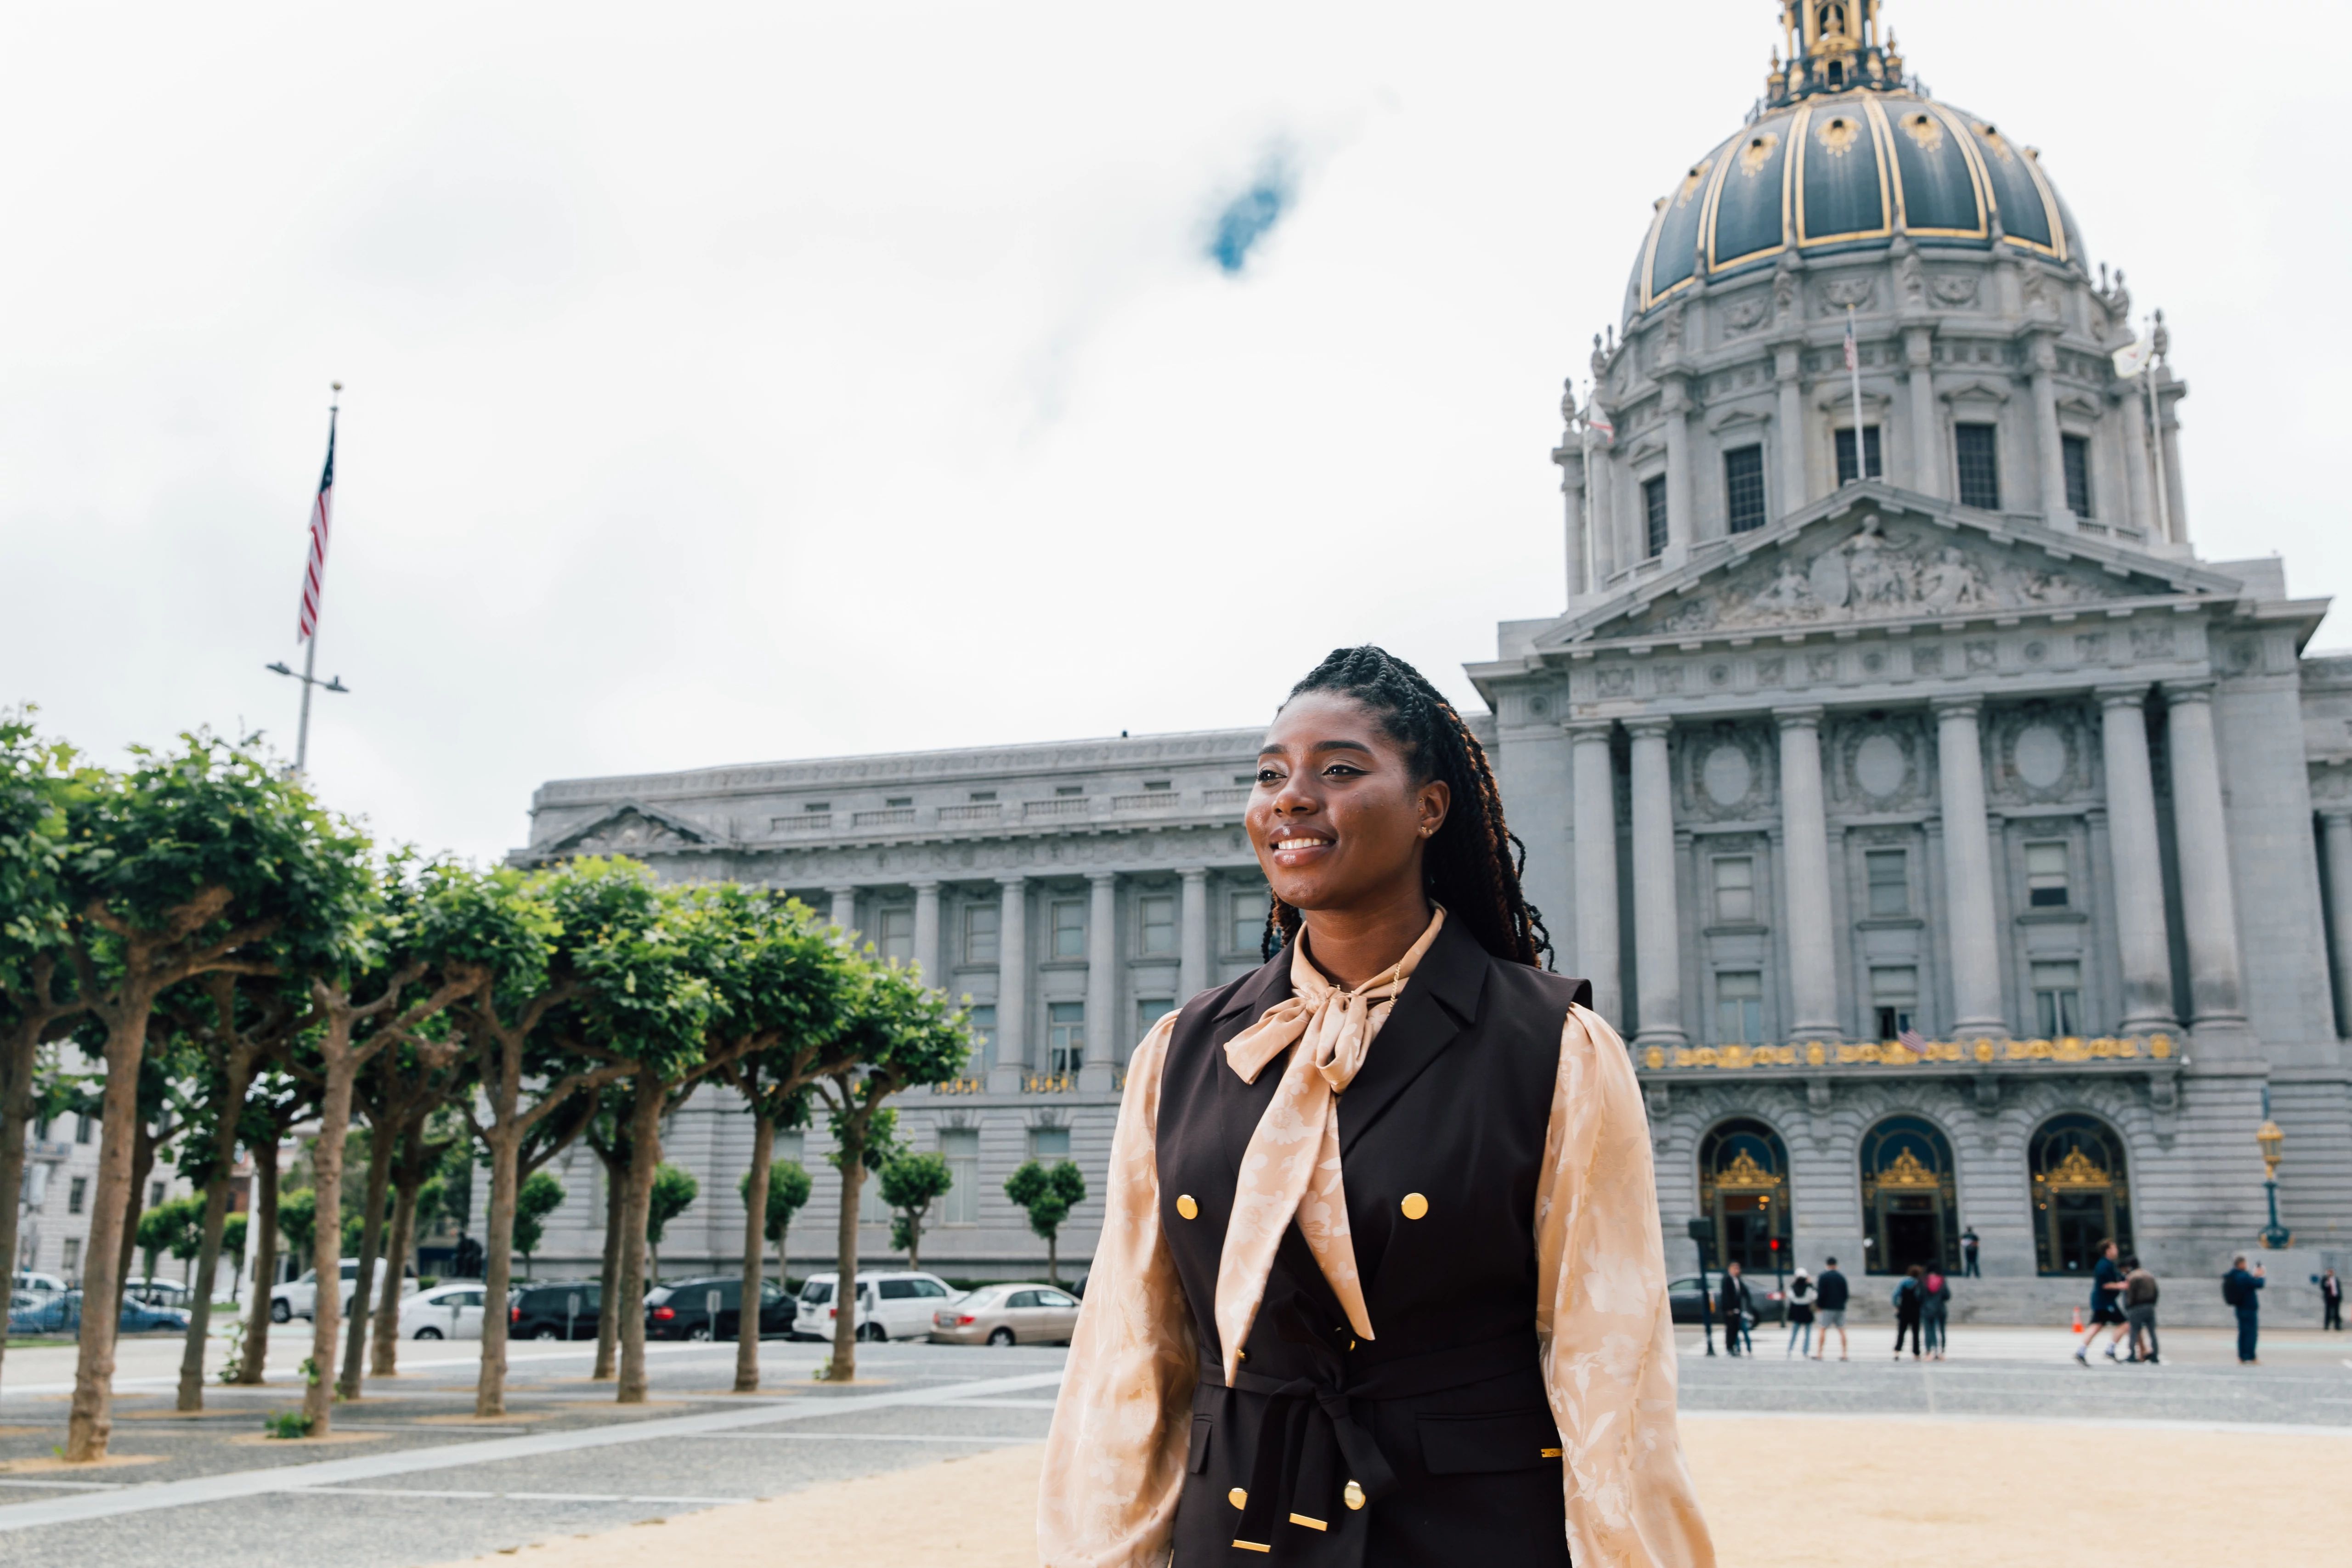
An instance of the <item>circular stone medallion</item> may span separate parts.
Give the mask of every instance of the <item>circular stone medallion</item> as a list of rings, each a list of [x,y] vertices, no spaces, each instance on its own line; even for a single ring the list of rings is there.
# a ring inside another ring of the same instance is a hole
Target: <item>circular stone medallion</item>
[[[1855,779],[1865,794],[1875,799],[1888,798],[1900,791],[1907,768],[1902,746],[1893,736],[1881,732],[1867,736],[1856,750],[1854,760]]]
[[[2056,784],[2065,773],[2067,752],[2064,739],[2054,727],[2036,722],[2019,731],[2014,742],[2013,762],[2018,775],[2026,784],[2036,789],[2047,789]]]
[[[1734,744],[1718,744],[1706,757],[1702,770],[1702,783],[1706,795],[1717,806],[1729,807],[1738,805],[1748,797],[1752,782],[1752,769],[1744,750]]]

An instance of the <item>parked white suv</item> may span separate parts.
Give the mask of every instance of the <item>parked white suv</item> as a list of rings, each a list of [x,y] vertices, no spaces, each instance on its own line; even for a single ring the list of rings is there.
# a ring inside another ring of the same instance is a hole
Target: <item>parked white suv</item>
[[[932,1327],[932,1313],[961,1297],[945,1280],[925,1272],[879,1271],[857,1274],[856,1338],[870,1341],[927,1337]],[[811,1274],[800,1293],[793,1331],[794,1338],[831,1341],[835,1327],[837,1271]]]
[[[270,1297],[271,1321],[284,1323],[296,1317],[310,1318],[314,1316],[316,1299],[316,1269],[306,1270],[297,1279],[273,1287]],[[349,1318],[354,1284],[358,1278],[358,1261],[351,1258],[341,1261],[341,1315]],[[418,1284],[413,1266],[404,1269],[401,1291],[404,1297],[415,1293]],[[373,1301],[379,1277],[371,1267],[369,1288]]]

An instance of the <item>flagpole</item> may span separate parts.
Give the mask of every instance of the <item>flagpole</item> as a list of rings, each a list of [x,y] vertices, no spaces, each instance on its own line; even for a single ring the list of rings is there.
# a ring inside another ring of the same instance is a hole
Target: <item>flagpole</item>
[[[1853,437],[1857,481],[1869,479],[1863,418],[1863,406],[1859,372],[1860,355],[1854,327],[1854,305],[1847,304],[1847,340],[1854,428]]]
[[[328,458],[318,500],[314,503],[310,562],[306,569],[303,622],[307,625],[305,660],[299,675],[278,660],[265,667],[268,671],[299,679],[302,689],[299,713],[296,754],[289,774],[299,780],[306,775],[308,740],[313,690],[321,685],[333,693],[349,691],[337,676],[321,684],[315,678],[318,631],[318,596],[324,557],[324,531],[331,497],[333,458],[342,384],[339,381],[331,384],[332,391]]]

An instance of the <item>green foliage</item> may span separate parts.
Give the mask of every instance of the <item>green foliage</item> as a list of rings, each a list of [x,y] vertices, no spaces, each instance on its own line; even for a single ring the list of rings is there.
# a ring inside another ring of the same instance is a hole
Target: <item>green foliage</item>
[[[269,1413],[265,1418],[265,1433],[270,1439],[305,1439],[310,1435],[313,1425],[312,1416],[298,1409]]]
[[[226,1218],[223,1230],[222,1249],[226,1256],[241,1261],[245,1255],[249,1221],[249,1215],[240,1212],[228,1215]]]
[[[866,1119],[860,1151],[860,1163],[868,1174],[877,1173],[904,1151],[897,1138],[897,1110],[884,1105],[870,1111]],[[850,1120],[856,1111],[836,1109],[830,1113],[829,1121],[835,1146],[826,1154],[827,1163],[837,1170],[842,1167],[845,1150],[851,1140]]]
[[[1011,1200],[1027,1213],[1031,1227],[1037,1236],[1049,1240],[1056,1238],[1059,1226],[1087,1194],[1083,1174],[1074,1162],[1063,1161],[1049,1168],[1034,1159],[1024,1163],[1006,1181],[1004,1190]]]
[[[280,1192],[278,1207],[278,1227],[291,1255],[298,1259],[311,1256],[316,1237],[317,1197],[314,1188],[303,1187]]]
[[[762,1234],[771,1244],[782,1240],[798,1211],[809,1201],[814,1186],[808,1172],[796,1161],[777,1161],[771,1167]],[[748,1205],[752,1173],[747,1170],[739,1180],[739,1194]]]
[[[22,999],[32,983],[31,962],[44,956],[54,962],[62,956],[68,939],[69,894],[67,876],[75,847],[69,834],[68,808],[94,787],[95,774],[79,764],[70,746],[41,738],[32,722],[33,710],[0,710],[0,1023],[8,1020],[12,999]]]
[[[653,1176],[646,1225],[646,1238],[649,1244],[658,1246],[663,1237],[667,1223],[680,1215],[694,1203],[698,1195],[698,1183],[693,1175],[682,1168],[667,1163],[657,1165]]]
[[[226,1349],[222,1364],[216,1375],[219,1382],[225,1384],[234,1384],[240,1381],[247,1324],[239,1318],[231,1316],[221,1329],[221,1337],[226,1342]]]
[[[886,1205],[894,1211],[892,1247],[914,1257],[919,1254],[921,1225],[930,1205],[953,1187],[953,1173],[947,1161],[938,1152],[901,1152],[881,1170],[879,1192]]]
[[[518,1191],[513,1230],[513,1246],[529,1261],[543,1237],[545,1218],[564,1201],[565,1190],[561,1181],[546,1171],[540,1171],[524,1181]]]
[[[184,1262],[194,1259],[202,1249],[205,1201],[198,1196],[184,1196],[150,1207],[142,1214],[136,1233],[136,1246],[152,1259],[157,1254],[167,1252],[175,1259]]]

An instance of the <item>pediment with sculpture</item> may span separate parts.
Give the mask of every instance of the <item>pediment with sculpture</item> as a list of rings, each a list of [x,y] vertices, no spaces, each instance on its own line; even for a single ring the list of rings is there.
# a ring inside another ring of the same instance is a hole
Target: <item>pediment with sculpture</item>
[[[720,837],[676,814],[635,803],[625,803],[532,852],[535,858],[583,855],[616,855],[641,857],[649,854],[718,847]]]

